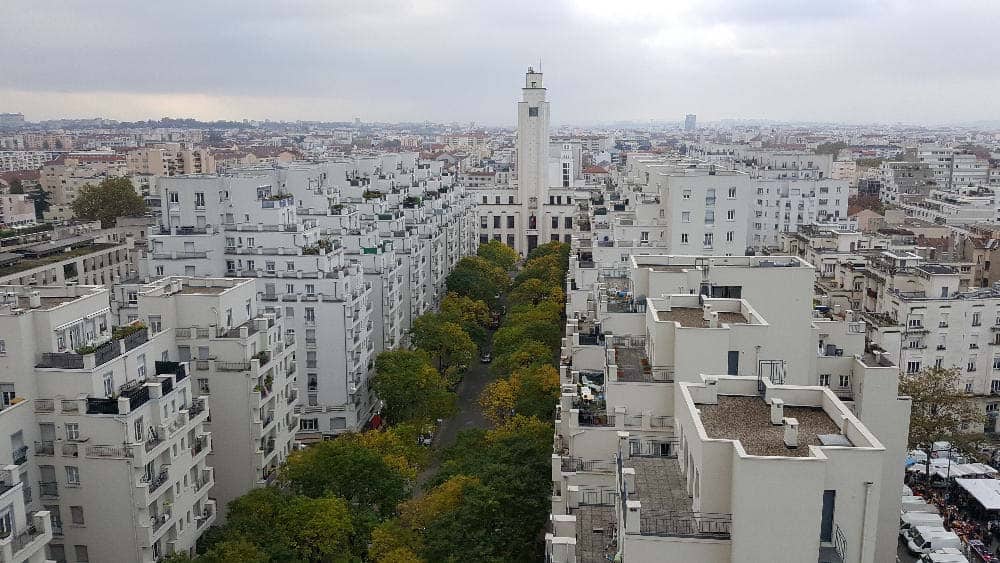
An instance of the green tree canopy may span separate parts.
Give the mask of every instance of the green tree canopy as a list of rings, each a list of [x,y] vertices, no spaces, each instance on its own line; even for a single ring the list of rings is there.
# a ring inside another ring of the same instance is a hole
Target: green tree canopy
[[[430,421],[448,416],[454,412],[455,395],[447,390],[447,382],[439,372],[431,365],[427,353],[421,350],[409,350],[399,349],[383,352],[375,360],[376,373],[372,383],[373,388],[384,403],[383,415],[390,424],[414,421]]]
[[[548,283],[540,279],[534,278],[529,278],[514,287],[508,297],[508,302],[513,305],[524,305],[535,306],[544,301],[549,301],[557,304],[561,307],[564,304],[565,296],[564,292],[560,286]]]
[[[9,194],[23,194],[25,193],[23,185],[21,179],[15,178],[9,182]]]
[[[513,351],[495,357],[493,361],[493,368],[496,374],[507,374],[512,373],[521,368],[550,364],[554,361],[553,350],[544,343],[531,340],[522,341]]]
[[[308,449],[292,453],[281,471],[281,479],[292,492],[314,498],[333,496],[341,497],[357,510],[371,512],[382,517],[392,514],[396,505],[409,493],[409,485],[404,475],[390,464],[380,453],[357,442],[348,440],[321,441]]]
[[[496,307],[497,302],[496,295],[505,292],[510,284],[510,278],[504,269],[496,266],[485,259],[478,257],[466,257],[460,260],[446,279],[447,291],[484,302],[492,308]]]
[[[958,445],[973,443],[979,441],[983,437],[978,431],[985,417],[974,396],[964,393],[961,389],[961,375],[957,367],[951,369],[928,367],[915,374],[901,375],[899,386],[900,394],[911,396],[911,414],[909,432],[909,444],[911,448],[928,449],[933,442],[946,440]]]
[[[518,254],[514,249],[496,240],[492,240],[487,243],[479,245],[477,255],[494,265],[506,271],[512,270],[518,259]]]
[[[70,205],[77,218],[88,220],[100,220],[103,227],[107,228],[115,225],[119,217],[145,214],[147,209],[143,198],[137,194],[131,181],[127,178],[107,178],[95,186],[90,184],[84,185],[77,196]]]
[[[490,320],[490,309],[485,302],[475,300],[467,296],[460,296],[454,293],[448,293],[442,301],[440,307],[440,317],[459,325],[481,349],[488,343],[487,327]]]
[[[461,376],[462,371],[468,367],[474,359],[477,349],[476,345],[460,325],[444,320],[440,314],[425,314],[414,320],[411,330],[412,343],[417,348],[427,353],[441,374],[452,384],[457,383]]]

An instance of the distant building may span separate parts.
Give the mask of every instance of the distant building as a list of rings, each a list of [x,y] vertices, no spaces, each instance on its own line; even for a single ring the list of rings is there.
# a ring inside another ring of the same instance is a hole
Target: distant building
[[[697,128],[696,121],[696,114],[687,114],[685,118],[685,122],[684,127],[685,131],[693,131]]]
[[[23,113],[0,113],[0,127],[13,127],[25,125],[25,119]]]

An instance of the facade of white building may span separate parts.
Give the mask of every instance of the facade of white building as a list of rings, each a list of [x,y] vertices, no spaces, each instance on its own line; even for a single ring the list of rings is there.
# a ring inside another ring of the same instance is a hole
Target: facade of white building
[[[631,561],[781,561],[829,560],[877,562],[895,559],[902,466],[896,461],[905,454],[909,401],[896,395],[896,367],[887,356],[865,353],[865,324],[853,314],[830,318],[813,313],[812,298],[815,269],[802,259],[784,256],[751,257],[643,255],[633,254],[624,268],[612,263],[596,264],[596,275],[573,255],[567,285],[567,331],[561,356],[563,392],[557,417],[553,463],[552,532],[545,537],[551,560],[594,561],[618,557]],[[614,527],[612,535],[596,533]]]

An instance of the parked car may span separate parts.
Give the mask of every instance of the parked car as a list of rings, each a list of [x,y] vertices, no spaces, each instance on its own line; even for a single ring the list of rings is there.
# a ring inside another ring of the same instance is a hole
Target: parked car
[[[491,353],[486,353],[482,354],[481,358],[481,363],[486,364],[490,364],[492,360]]]
[[[943,548],[923,555],[919,561],[922,563],[970,563],[964,555],[960,549],[956,548]]]
[[[937,514],[925,512],[907,512],[902,514],[900,521],[900,535],[906,538],[909,530],[918,526],[936,526],[943,527],[944,523],[943,518]]]
[[[911,553],[918,554],[926,554],[944,548],[961,548],[962,544],[960,538],[953,532],[946,531],[941,528],[936,528],[919,526],[913,529],[910,538],[907,542],[907,547]]]

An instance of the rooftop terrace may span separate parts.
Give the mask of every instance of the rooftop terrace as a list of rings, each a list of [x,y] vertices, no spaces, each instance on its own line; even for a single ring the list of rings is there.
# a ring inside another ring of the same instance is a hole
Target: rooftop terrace
[[[785,445],[783,426],[770,424],[770,406],[757,396],[719,396],[717,404],[697,404],[702,423],[709,438],[739,440],[748,455],[765,456],[806,457],[811,456],[808,445],[821,446],[820,435],[841,434],[838,426],[820,407],[806,407],[784,406],[784,417],[798,419],[798,447],[790,448]]]
[[[704,319],[703,309],[699,308],[674,307],[670,310],[661,310],[657,311],[657,318],[661,321],[671,321],[679,323],[684,327],[695,328],[709,328],[709,321]],[[742,313],[728,312],[719,311],[718,314],[720,324],[746,324],[747,320]]]

